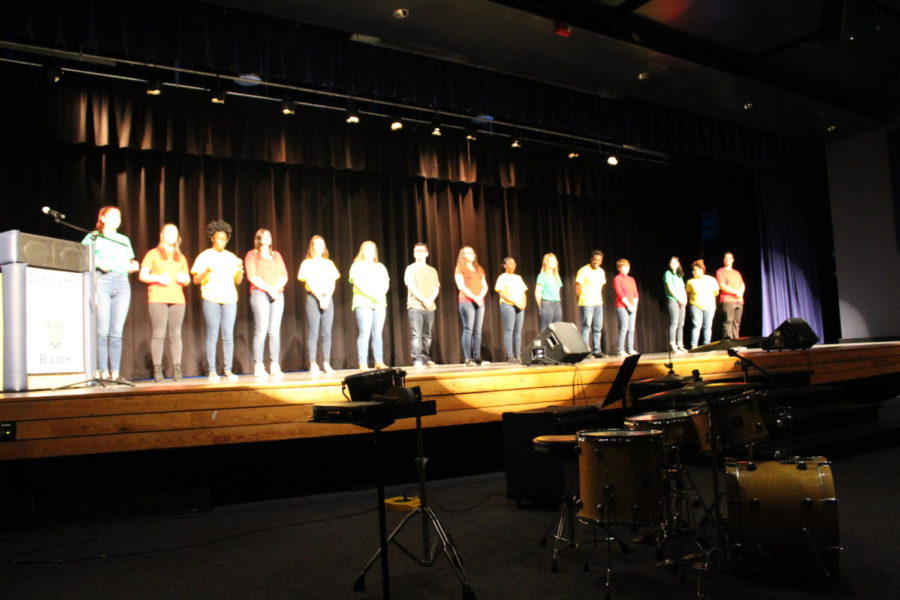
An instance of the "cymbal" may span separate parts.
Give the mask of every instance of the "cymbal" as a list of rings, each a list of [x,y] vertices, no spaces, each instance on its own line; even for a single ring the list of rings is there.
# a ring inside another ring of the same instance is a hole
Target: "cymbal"
[[[694,353],[721,350],[726,350],[731,348],[746,347],[758,347],[765,338],[752,336],[737,338],[732,339],[728,338],[713,342],[690,349],[688,353]]]
[[[642,397],[641,402],[657,400],[665,400],[669,399],[673,400],[687,398],[698,398],[704,396],[714,396],[745,391],[753,387],[744,383],[714,383],[698,382],[681,387],[665,391]]]
[[[674,373],[670,373],[663,376],[652,378],[643,379],[632,382],[632,384],[686,384],[694,380],[692,376],[681,376]]]

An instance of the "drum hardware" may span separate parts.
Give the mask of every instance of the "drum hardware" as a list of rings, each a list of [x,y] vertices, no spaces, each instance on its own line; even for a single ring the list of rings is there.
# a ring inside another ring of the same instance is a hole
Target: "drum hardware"
[[[405,372],[395,369],[384,369],[350,376],[344,379],[343,386],[350,391],[352,400],[343,404],[362,406],[362,418],[350,412],[334,412],[334,402],[327,405],[314,405],[314,417],[316,407],[323,406],[321,413],[331,415],[340,414],[353,415],[346,422],[372,430],[379,529],[379,547],[365,565],[354,582],[353,591],[365,590],[365,574],[380,558],[382,582],[382,599],[390,600],[390,588],[388,547],[392,542],[420,566],[434,566],[441,552],[448,560],[462,587],[463,600],[475,600],[475,595],[469,583],[460,558],[448,534],[429,505],[425,471],[428,459],[424,455],[422,416],[436,414],[436,402],[422,401],[420,388],[407,388],[406,392],[390,389],[404,386]],[[399,418],[412,418],[416,419],[417,456],[415,461],[419,479],[419,506],[413,511],[407,513],[391,533],[387,534],[381,448],[381,431]],[[396,538],[399,533],[417,514],[421,517],[422,559],[406,548]],[[430,537],[432,529],[436,535],[432,544]]]
[[[541,546],[546,546],[548,538],[554,540],[552,555],[551,572],[558,572],[558,558],[561,547],[578,547],[579,543],[575,532],[577,510],[580,503],[578,492],[578,450],[576,437],[573,433],[569,435],[545,435],[534,438],[533,445],[536,452],[559,455],[562,460],[564,472],[564,493],[557,519],[546,531],[539,542]],[[568,537],[564,536],[568,528]]]

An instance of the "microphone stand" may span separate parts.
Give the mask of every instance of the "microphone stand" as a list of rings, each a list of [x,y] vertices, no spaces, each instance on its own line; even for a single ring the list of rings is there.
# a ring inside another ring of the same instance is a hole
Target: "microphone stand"
[[[97,336],[97,327],[96,318],[98,310],[95,259],[96,239],[102,238],[114,243],[125,246],[123,242],[104,236],[100,231],[86,229],[80,226],[72,224],[65,220],[65,215],[56,211],[51,211],[46,213],[53,218],[54,222],[74,230],[91,236],[90,250],[88,260],[88,265],[90,273],[90,287],[91,307],[89,322],[90,335]],[[88,387],[114,385],[120,385],[119,382],[103,378],[97,364],[96,352],[97,348],[95,343],[89,359],[92,364],[92,371],[96,376],[88,378],[82,381],[58,387],[53,389],[66,389],[84,386]],[[128,383],[128,387],[134,387],[134,383]]]

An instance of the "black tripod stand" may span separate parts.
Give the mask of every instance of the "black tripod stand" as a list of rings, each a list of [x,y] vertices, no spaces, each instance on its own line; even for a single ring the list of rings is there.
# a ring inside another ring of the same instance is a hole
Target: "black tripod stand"
[[[365,589],[365,576],[368,571],[380,557],[382,566],[382,574],[383,598],[388,599],[390,595],[388,580],[389,571],[387,556],[388,545],[392,543],[421,567],[434,567],[441,553],[447,558],[463,588],[463,600],[475,600],[476,597],[469,583],[460,558],[452,541],[436,515],[428,504],[426,477],[425,473],[428,460],[424,453],[421,414],[416,414],[417,457],[415,461],[419,478],[419,506],[405,516],[389,535],[386,535],[384,496],[384,490],[381,475],[380,458],[378,454],[379,436],[379,429],[373,429],[376,457],[376,474],[378,491],[380,538],[380,546],[362,569],[354,584],[354,591],[361,591]],[[420,557],[401,544],[397,537],[406,524],[411,522],[417,516],[421,516],[421,531],[422,553]],[[431,541],[431,533],[432,528],[436,537]]]

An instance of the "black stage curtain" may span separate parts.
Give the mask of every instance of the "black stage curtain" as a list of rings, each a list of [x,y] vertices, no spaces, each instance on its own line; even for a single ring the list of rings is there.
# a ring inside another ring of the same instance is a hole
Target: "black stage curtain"
[[[48,204],[68,214],[70,221],[91,227],[99,207],[111,203],[123,209],[123,232],[130,236],[139,258],[156,243],[160,225],[171,220],[180,226],[189,260],[206,247],[205,222],[222,217],[235,226],[231,249],[241,255],[249,249],[257,227],[270,228],[294,275],[312,233],[326,236],[334,260],[345,277],[360,241],[374,239],[392,278],[385,338],[386,358],[394,365],[410,364],[403,275],[415,241],[427,241],[443,284],[436,325],[434,355],[440,363],[461,361],[453,268],[460,245],[474,245],[493,285],[504,256],[513,255],[531,288],[544,252],[558,254],[564,279],[564,319],[578,323],[572,280],[576,269],[587,262],[592,248],[604,249],[610,281],[617,257],[629,258],[642,295],[636,344],[643,351],[661,350],[666,343],[662,275],[670,254],[679,254],[685,263],[708,252],[714,268],[722,245],[756,237],[753,210],[746,210],[742,228],[713,237],[703,234],[702,216],[725,198],[734,206],[753,206],[751,177],[744,168],[624,163],[613,170],[595,157],[571,161],[557,148],[535,145],[514,151],[499,138],[483,137],[473,144],[447,135],[437,142],[423,131],[389,132],[383,121],[348,128],[336,114],[310,113],[284,119],[265,103],[231,98],[223,108],[210,105],[201,95],[174,91],[153,100],[127,84],[69,77],[63,85],[50,88],[33,70],[5,66],[0,74],[19,88],[2,140],[3,160],[0,175],[6,202],[2,227],[73,239],[77,236],[41,216],[38,208]],[[149,327],[144,284],[134,281],[122,371],[134,377],[150,376]],[[302,288],[294,282],[287,290],[287,307],[282,331],[284,368],[291,370],[307,369]],[[351,291],[344,278],[337,290],[333,358],[336,367],[356,365],[356,324],[349,308]],[[198,289],[191,287],[184,330],[186,374],[204,372],[204,327]],[[244,283],[236,329],[236,372],[251,371],[250,341],[252,326]],[[483,358],[493,361],[503,356],[500,315],[493,295],[485,320]],[[606,350],[612,350],[615,322],[610,285],[605,320]],[[523,337],[526,342],[538,333],[538,316],[531,305]],[[759,259],[746,257],[747,270]]]

